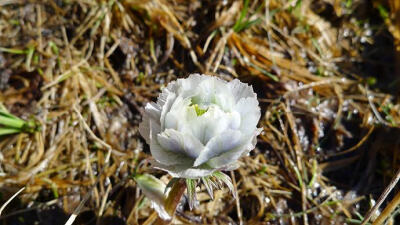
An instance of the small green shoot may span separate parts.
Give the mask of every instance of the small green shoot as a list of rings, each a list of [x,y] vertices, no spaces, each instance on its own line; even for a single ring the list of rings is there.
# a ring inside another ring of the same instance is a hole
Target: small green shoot
[[[6,110],[0,103],[0,136],[24,132],[31,133],[32,133],[38,130],[38,124],[33,120],[26,121],[19,118],[13,115]]]
[[[136,83],[141,83],[145,77],[145,74],[143,72],[139,72],[139,74],[136,78]]]
[[[317,50],[320,56],[323,56],[324,55],[321,47],[316,39],[312,38],[311,40],[313,45]]]
[[[9,20],[9,23],[16,26],[19,26],[20,24],[19,20],[14,19],[10,19],[12,20]]]
[[[346,8],[351,8],[353,5],[353,1],[351,0],[347,0],[345,4]]]
[[[59,50],[56,44],[52,41],[51,40],[48,44],[54,54],[58,55],[59,54]]]
[[[0,47],[0,52],[2,52],[14,54],[26,54],[27,52],[27,50],[20,49],[16,49],[8,48]]]
[[[388,10],[382,5],[380,3],[377,7],[378,10],[380,15],[383,19],[387,19],[389,18],[389,14]]]
[[[382,105],[381,108],[385,116],[385,119],[394,126],[396,125],[394,120],[391,114],[391,111],[393,107],[393,104],[389,103],[389,104]]]
[[[371,77],[367,77],[366,82],[369,86],[372,86],[376,84],[377,82],[377,81],[376,77],[375,77],[369,76]]]
[[[317,161],[315,160],[313,160],[312,169],[312,177],[308,185],[308,187],[313,187],[314,184],[318,174],[317,173]]]
[[[157,62],[157,58],[155,52],[154,38],[152,37],[151,36],[149,41],[150,49],[150,53],[151,57],[156,64]]]
[[[259,18],[252,20],[250,20],[248,19],[244,21],[244,19],[246,16],[248,12],[248,10],[249,0],[244,0],[244,3],[242,11],[240,13],[239,18],[236,22],[233,27],[233,30],[237,33],[250,27],[251,26],[259,23],[263,21],[261,20],[263,19]]]
[[[292,14],[301,20],[302,20],[303,16],[301,12],[302,2],[302,0],[297,0],[295,4],[291,3],[292,6],[288,8],[288,11],[292,13],[294,13]]]
[[[2,52],[19,55],[26,55],[26,57],[25,66],[28,71],[32,71],[31,66],[30,68],[31,64],[32,58],[34,54],[35,50],[35,46],[33,45],[29,45],[27,49],[17,49],[0,47],[0,52]]]
[[[279,78],[275,75],[273,75],[273,74],[258,66],[250,62],[248,62],[249,65],[253,67],[257,70],[261,72],[263,74],[269,77],[273,80],[277,82],[279,81]]]
[[[32,71],[31,66],[32,58],[34,54],[35,50],[35,46],[31,45],[30,45],[27,50],[26,53],[26,57],[25,66],[28,71]]]

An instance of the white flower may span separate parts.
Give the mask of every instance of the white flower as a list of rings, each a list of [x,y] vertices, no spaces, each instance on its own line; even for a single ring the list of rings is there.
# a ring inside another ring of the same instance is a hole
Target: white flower
[[[139,128],[141,134],[149,145],[151,153],[155,160],[154,166],[169,173],[174,177],[194,179],[208,176],[219,170],[227,170],[235,168],[237,159],[253,150],[256,144],[256,137],[261,131],[256,127],[261,115],[256,95],[252,87],[245,84],[236,79],[228,82],[212,76],[193,74],[186,79],[182,79],[169,83],[167,87],[163,89],[156,103],[152,102],[146,105],[142,123]]]

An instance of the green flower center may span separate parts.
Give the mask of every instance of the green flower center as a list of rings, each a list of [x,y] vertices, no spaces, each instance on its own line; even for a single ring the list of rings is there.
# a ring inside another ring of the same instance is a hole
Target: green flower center
[[[193,106],[198,117],[199,116],[200,116],[207,112],[208,108],[204,109],[200,108],[198,104],[194,104]]]

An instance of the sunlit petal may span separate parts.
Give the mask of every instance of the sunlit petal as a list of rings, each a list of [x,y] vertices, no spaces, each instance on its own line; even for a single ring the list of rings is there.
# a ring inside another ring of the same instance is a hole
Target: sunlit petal
[[[162,147],[169,151],[185,155],[192,158],[197,158],[200,153],[203,149],[204,147],[201,142],[190,134],[181,133],[175,130],[171,129],[167,129],[161,133],[157,135],[158,142]]]
[[[233,150],[238,147],[241,143],[242,141],[241,136],[242,136],[240,132],[238,131],[233,130],[229,130],[215,137],[214,137],[208,142],[206,147],[205,150],[200,153],[199,157],[195,160],[194,165],[194,166],[198,166],[206,162],[210,159],[214,157],[219,156],[228,151]]]

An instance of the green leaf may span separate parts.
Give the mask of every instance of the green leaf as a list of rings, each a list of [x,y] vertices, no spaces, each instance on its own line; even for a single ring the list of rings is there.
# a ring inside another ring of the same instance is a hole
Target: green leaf
[[[15,116],[8,112],[6,108],[0,103],[0,124],[4,127],[0,127],[1,131],[1,135],[13,134],[16,133],[23,132],[32,133],[38,130],[39,126],[36,121],[32,120],[26,121],[19,118]]]
[[[383,19],[385,19],[389,18],[389,14],[388,10],[382,5],[380,3],[377,7],[378,10],[380,15]]]
[[[213,187],[212,182],[210,178],[211,177],[203,177],[202,179],[201,177],[203,184],[204,184],[209,195],[211,199],[214,199],[213,192]]]
[[[28,70],[30,69],[32,58],[34,54],[35,50],[35,47],[33,46],[29,46],[27,50],[26,51],[26,60],[25,65]]]
[[[15,116],[7,111],[6,108],[1,108],[0,111],[0,116],[8,117],[9,118],[17,119],[19,118]],[[2,107],[4,107],[3,105]]]
[[[213,176],[220,181],[222,181],[228,188],[231,192],[234,197],[236,197],[236,193],[230,177],[224,173],[220,171],[218,171],[213,173]]]
[[[272,74],[260,67],[250,62],[247,62],[248,64],[258,70],[263,74],[269,77],[273,80],[277,82],[279,81],[279,78],[275,75]]]
[[[192,210],[194,207],[196,200],[196,181],[193,179],[186,179],[187,192],[189,205],[190,210]]]
[[[25,54],[28,52],[25,50],[18,49],[14,49],[8,48],[0,47],[0,52],[4,52],[14,54]]]
[[[48,44],[51,49],[52,50],[54,54],[58,55],[59,54],[59,50],[57,46],[54,42],[50,41]]]
[[[323,52],[321,47],[316,39],[312,38],[311,40],[313,45],[317,50],[320,56],[323,56]]]
[[[259,23],[263,21],[262,20],[261,18],[258,18],[251,21],[248,21],[244,22],[238,26],[237,30],[235,31],[238,32],[239,32],[243,30],[247,29],[251,26]]]
[[[165,186],[165,185],[162,181],[151,175],[147,174],[137,174],[134,178],[140,189],[142,190],[146,197],[155,202],[159,204],[163,204],[166,198],[164,194]]]
[[[238,32],[238,30],[242,23],[242,21],[245,17],[247,15],[248,7],[249,0],[244,0],[244,5],[240,14],[239,19],[238,19],[233,27],[233,30],[236,32]]]
[[[11,128],[20,129],[24,126],[25,122],[24,120],[18,118],[13,116],[13,115],[6,113],[0,112],[0,124]]]
[[[19,133],[22,131],[19,129],[11,128],[7,128],[1,127],[0,130],[0,136]]]
[[[5,106],[0,102],[0,114],[2,112],[9,113]]]

